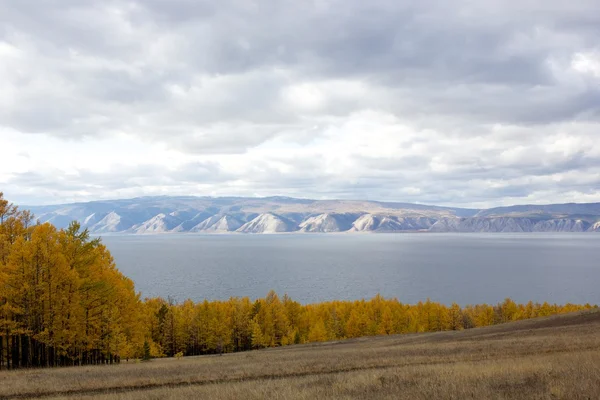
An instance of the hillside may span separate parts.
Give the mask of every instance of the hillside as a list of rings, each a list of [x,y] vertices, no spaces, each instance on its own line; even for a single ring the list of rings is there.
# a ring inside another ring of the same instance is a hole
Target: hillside
[[[582,216],[591,215],[600,215],[600,203],[568,203],[566,204],[534,205],[519,205],[504,207],[492,208],[480,211],[474,216],[481,217],[491,217],[504,216],[523,217],[532,216],[558,218],[569,215],[578,215]]]
[[[79,221],[84,227],[97,234],[120,233],[141,234],[175,232],[216,233],[293,233],[385,232],[600,232],[600,203],[511,206],[484,210],[445,207],[417,204],[369,201],[296,199],[284,197],[250,198],[232,197],[173,197],[165,196],[47,206],[24,206],[33,212],[41,222],[50,222],[58,227],[65,227],[73,220]]]
[[[334,342],[292,346],[226,355],[154,360],[148,363],[124,363],[120,365],[7,372],[0,372],[0,398],[125,399],[160,398],[165,399],[202,398],[221,399],[245,398],[250,399],[276,398],[295,399],[425,399],[492,398],[515,399],[600,399],[600,314],[597,310],[535,319],[461,331],[373,337]]]

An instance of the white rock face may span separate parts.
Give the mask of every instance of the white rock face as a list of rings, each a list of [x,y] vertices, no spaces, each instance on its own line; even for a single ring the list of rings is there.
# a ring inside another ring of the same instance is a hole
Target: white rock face
[[[214,215],[202,221],[192,228],[191,227],[190,232],[200,232],[204,231],[208,228],[215,224],[217,222],[218,222],[221,217],[216,215]]]
[[[244,224],[236,218],[229,215],[224,215],[222,216],[213,216],[208,218],[197,225],[190,231],[195,232],[209,232],[218,233],[233,232],[240,228]]]
[[[353,224],[351,231],[360,232],[370,231],[374,231],[391,230],[389,231],[399,230],[400,226],[397,222],[389,217],[370,214],[365,214],[358,218]]]
[[[431,227],[430,231],[435,232],[584,232],[590,230],[590,223],[579,219],[571,219],[567,218],[536,221],[529,218],[514,217],[474,217],[472,218],[445,218],[438,221]]]
[[[447,218],[439,220],[431,227],[430,231],[435,232],[532,232],[534,224],[530,219],[526,218],[499,217],[497,218],[479,218]]]
[[[205,212],[195,214],[191,219],[182,219],[182,222],[177,226],[170,231],[172,232],[192,232],[192,229],[198,225],[201,222],[207,219],[210,216]]]
[[[588,230],[588,231],[593,232],[600,232],[600,221],[595,222],[597,223],[592,224]]]
[[[210,227],[210,230],[217,232],[231,232],[235,231],[241,227],[243,223],[237,219],[231,216],[226,215],[219,219],[215,224]]]
[[[588,230],[590,226],[590,224],[586,222],[579,219],[552,219],[554,220],[541,221],[535,224],[532,231],[539,232],[584,232]]]
[[[322,232],[320,233],[339,232],[350,230],[351,224],[346,216],[327,213],[315,216],[310,217],[302,222],[299,226],[301,232]]]
[[[297,230],[297,227],[290,221],[280,216],[270,213],[265,213],[258,216],[252,220],[240,227],[236,232],[249,233],[272,233],[291,232]]]
[[[82,224],[84,226],[90,226],[96,223],[97,221],[96,213],[92,213],[85,218]]]
[[[350,231],[357,232],[387,232],[406,231],[427,230],[434,224],[435,220],[430,218],[422,217],[400,217],[383,215],[365,214],[355,220]]]
[[[113,211],[108,214],[103,218],[99,221],[90,227],[90,231],[98,233],[103,233],[120,232],[127,229],[127,224],[120,215]]]
[[[132,232],[137,234],[156,233],[163,233],[168,232],[175,228],[179,225],[181,221],[177,218],[171,215],[167,215],[163,213],[157,215],[146,221],[141,224],[136,225],[131,228]]]

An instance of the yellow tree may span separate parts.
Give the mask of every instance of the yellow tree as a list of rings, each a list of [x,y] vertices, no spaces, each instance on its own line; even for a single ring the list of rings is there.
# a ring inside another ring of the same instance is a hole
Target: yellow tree
[[[308,342],[319,342],[326,341],[328,338],[327,331],[324,324],[323,320],[319,318],[311,327],[308,337]]]
[[[366,332],[366,317],[362,308],[357,302],[351,312],[345,327],[346,336],[349,338],[353,338],[357,337],[364,336]]]
[[[457,303],[452,303],[452,304],[449,310],[449,329],[454,330],[460,330],[464,329],[463,316],[462,311],[460,307]]]
[[[256,349],[260,349],[261,348],[266,347],[262,329],[259,323],[254,319],[251,322],[251,333],[252,335],[251,340],[252,348]]]

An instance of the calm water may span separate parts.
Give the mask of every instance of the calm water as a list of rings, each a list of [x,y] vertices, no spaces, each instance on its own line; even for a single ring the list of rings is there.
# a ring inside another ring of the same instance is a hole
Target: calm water
[[[178,300],[226,299],[232,296],[262,297],[272,288],[303,303],[340,299],[370,298],[377,293],[411,303],[428,298],[445,303],[456,302],[460,304],[497,302],[509,297],[519,301],[536,301],[590,303],[600,304],[600,234],[380,234],[364,235],[324,234],[288,235],[216,235],[169,234],[141,236],[106,236],[102,239],[112,253],[120,270],[135,281],[137,289],[145,296],[171,296]]]

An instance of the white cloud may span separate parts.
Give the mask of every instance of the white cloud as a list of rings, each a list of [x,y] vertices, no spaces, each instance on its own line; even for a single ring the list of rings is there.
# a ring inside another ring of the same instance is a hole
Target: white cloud
[[[593,51],[595,52],[577,53],[573,56],[571,63],[572,68],[577,71],[585,74],[589,74],[596,77],[596,78],[600,78],[600,51]]]
[[[385,1],[276,2],[268,0],[245,4],[229,0],[216,3],[156,0],[121,2],[56,2],[53,7],[31,0],[0,4],[0,190],[21,203],[42,203],[155,194],[266,195],[360,198],[478,206],[527,202],[600,201],[600,62],[597,39],[600,35],[600,9],[594,0],[565,6],[541,1],[522,2],[515,13],[514,5],[492,0],[476,5],[464,1],[447,8],[434,1],[418,3]]]

